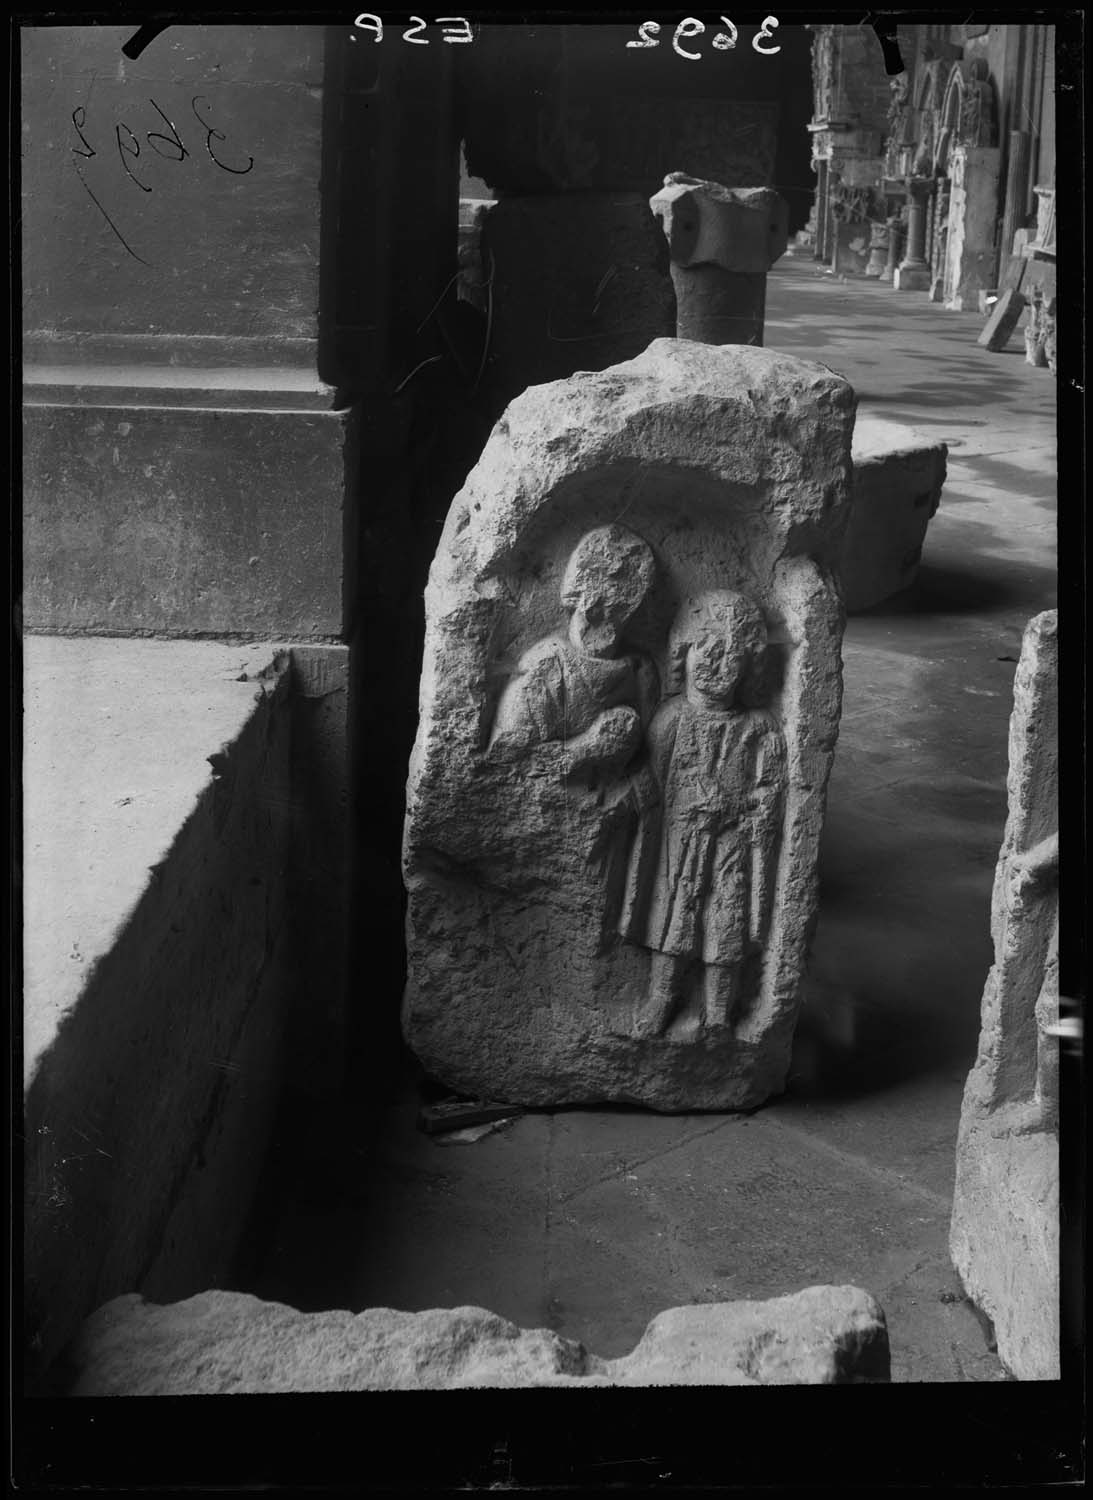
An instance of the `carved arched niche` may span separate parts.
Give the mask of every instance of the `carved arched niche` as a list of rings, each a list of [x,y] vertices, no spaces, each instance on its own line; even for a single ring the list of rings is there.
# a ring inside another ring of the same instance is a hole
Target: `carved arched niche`
[[[935,176],[948,176],[952,151],[956,146],[979,147],[993,147],[998,143],[994,91],[985,60],[980,58],[967,62],[956,62],[950,71],[941,105],[936,138],[933,168]]]
[[[509,407],[451,510],[430,575],[419,731],[410,770],[404,868],[409,897],[405,1035],[429,1071],[460,1090],[530,1104],[626,1100],[665,1109],[749,1107],[782,1086],[816,900],[816,855],[839,712],[842,606],[833,570],[849,499],[853,393],[829,370],[765,350],[658,339],[635,361],[528,390]],[[740,759],[678,765],[684,722],[694,744],[740,745],[760,768],[750,797],[763,830],[753,856],[740,836],[679,844],[692,862],[691,886],[663,888],[671,785],[686,784],[688,817],[711,829],[730,814],[716,801],[741,778]],[[690,694],[708,647],[733,658],[735,689],[705,723]],[[736,947],[730,908],[740,879],[758,915]],[[678,937],[698,907],[719,912],[701,943]],[[672,972],[672,1011],[655,1012],[656,973]]]
[[[917,139],[911,164],[911,175],[915,177],[948,177],[952,150],[956,145],[991,146],[996,145],[997,117],[994,89],[985,60],[981,59],[951,63],[944,59],[931,59],[923,65],[915,87],[915,131]]]

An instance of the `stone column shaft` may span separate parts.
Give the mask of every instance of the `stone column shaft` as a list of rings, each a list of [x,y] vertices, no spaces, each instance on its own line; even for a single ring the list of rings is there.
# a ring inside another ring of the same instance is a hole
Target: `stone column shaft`
[[[764,332],[766,273],[731,273],[715,265],[704,265],[684,269],[673,263],[671,271],[677,302],[676,337],[704,343],[762,345]]]
[[[930,282],[930,268],[925,256],[926,242],[926,216],[929,193],[931,184],[924,180],[912,180],[909,185],[908,224],[905,257],[895,271],[894,284],[897,289],[916,290],[927,290]]]
[[[1031,134],[1026,131],[1015,130],[1011,132],[1001,236],[1001,254],[1003,269],[1008,258],[1013,252],[1013,241],[1015,232],[1025,217],[1031,149]]]

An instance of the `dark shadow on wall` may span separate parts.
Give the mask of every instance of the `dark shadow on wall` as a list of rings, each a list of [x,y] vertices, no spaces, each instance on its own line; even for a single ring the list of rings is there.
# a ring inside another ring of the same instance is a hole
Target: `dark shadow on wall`
[[[805,226],[811,209],[815,185],[815,178],[811,162],[811,138],[807,128],[813,113],[813,93],[811,61],[812,33],[803,26],[786,24],[779,29],[778,36],[782,50],[778,58],[778,84],[780,108],[773,184],[789,205],[789,237]]]

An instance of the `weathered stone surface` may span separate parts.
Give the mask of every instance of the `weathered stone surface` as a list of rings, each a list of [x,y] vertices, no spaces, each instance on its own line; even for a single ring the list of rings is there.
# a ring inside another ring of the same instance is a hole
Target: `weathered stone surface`
[[[1047,366],[1054,372],[1056,365],[1056,297],[1053,286],[1049,287],[1033,286],[1030,290],[1030,300],[1029,315],[1025,330],[1026,362],[1037,367]],[[1054,267],[1052,267],[1052,281],[1054,281]]]
[[[889,1380],[888,1339],[883,1311],[868,1293],[853,1287],[819,1286],[769,1301],[693,1305],[671,1309],[653,1318],[632,1354],[613,1360],[598,1358],[578,1343],[546,1329],[524,1329],[484,1309],[470,1306],[408,1313],[384,1308],[306,1314],[241,1293],[212,1291],[169,1306],[156,1306],[135,1295],[116,1298],[88,1319],[70,1354],[74,1378],[70,1393],[81,1397],[448,1389],[482,1387],[848,1384]]]
[[[283,1039],[297,973],[313,955],[294,952],[292,786],[294,682],[287,655],[274,649],[187,643],[27,639],[24,783],[24,1311],[28,1379],[34,1380],[102,1300],[139,1284],[171,1297],[188,1295],[227,1273],[266,1145],[280,1080]]]
[[[597,370],[638,355],[654,339],[676,333],[676,308],[666,248],[644,197],[618,192],[502,199],[485,214],[479,234],[489,310],[489,343],[485,379],[495,400],[494,414],[527,387],[570,376],[578,369]]]
[[[683,268],[705,264],[714,264],[729,272],[766,272],[785,251],[788,238],[788,206],[778,193],[769,188],[731,188],[674,171],[666,176],[663,187],[650,199],[650,206],[667,237],[673,263]]]
[[[23,300],[26,330],[56,338],[107,331],[130,337],[135,347],[165,336],[248,347],[239,364],[313,366],[317,333],[324,65],[324,33],[320,26],[172,26],[135,60],[122,53],[131,34],[126,25],[78,25],[26,27],[21,33],[24,115],[22,167]]]
[[[224,389],[192,390],[193,371],[128,371],[129,389],[96,383],[94,372],[64,372],[64,380],[28,383],[24,411],[24,620],[29,628],[105,634],[226,634],[305,640],[340,636],[352,596],[352,560],[344,543],[352,498],[352,451],[359,425],[355,412],[309,409],[324,399],[316,381],[247,390],[244,376],[227,375]]]
[[[463,1093],[528,1104],[628,1100],[667,1110],[755,1106],[783,1084],[816,896],[816,853],[840,708],[842,611],[831,576],[848,507],[853,391],[828,369],[764,351],[661,339],[630,363],[527,392],[508,408],[451,510],[430,575],[419,731],[410,767],[404,860],[409,899],[405,1036],[427,1069]]]
[[[937,510],[946,475],[947,445],[917,441],[907,429],[881,419],[867,418],[856,422],[853,449],[853,501],[840,555],[839,569],[848,613],[866,609],[913,585],[917,574],[928,525]]]
[[[662,189],[650,199],[650,206],[668,241],[677,308],[676,336],[702,342],[762,345],[767,270],[786,249],[788,233],[788,205],[772,188],[731,188],[676,172],[666,175]]]
[[[868,278],[881,278],[886,266],[889,241],[889,233],[886,221],[877,220],[870,223],[869,258],[863,273]]]
[[[994,353],[1004,349],[1019,321],[1027,301],[1020,291],[1008,287],[1000,293],[991,315],[976,342]]]
[[[996,957],[984,990],[978,1055],[965,1089],[957,1151],[957,1170],[950,1244],[953,1261],[971,1297],[993,1320],[1000,1359],[1019,1379],[1056,1379],[1059,1373],[1059,1207],[1057,1042],[1050,1029],[1058,1022],[1058,656],[1056,611],[1036,615],[1027,627],[1015,681],[1009,745],[1009,812],[993,890],[991,921]]]
[[[867,274],[870,258],[871,225],[866,221],[858,220],[841,220],[836,223],[834,236],[835,250],[833,269],[839,275],[863,276]]]
[[[945,278],[944,291],[946,306],[953,310],[970,310],[976,308],[978,293],[991,287],[996,273],[997,255],[995,241],[998,212],[998,190],[1001,154],[997,146],[958,146],[953,152],[950,163],[951,187],[945,260]]]

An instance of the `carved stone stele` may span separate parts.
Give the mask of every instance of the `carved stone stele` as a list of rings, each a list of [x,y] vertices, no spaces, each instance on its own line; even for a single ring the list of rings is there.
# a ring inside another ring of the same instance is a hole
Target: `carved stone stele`
[[[1008,816],[993,887],[991,923],[995,957],[983,992],[978,1056],[966,1083],[960,1122],[950,1246],[953,1261],[971,1298],[993,1321],[1000,1359],[1018,1380],[1058,1380],[1060,1367],[1059,1261],[1058,1043],[1052,1032],[1059,1020],[1058,933],[1058,613],[1050,610],[1034,617],[1027,626],[1016,674],[1009,737]]]
[[[409,898],[404,1034],[428,1072],[462,1092],[531,1105],[617,1101],[675,1110],[753,1107],[783,1086],[816,901],[816,856],[840,711],[843,610],[832,573],[848,510],[854,393],[829,369],[768,351],[658,339],[636,360],[528,390],[509,406],[450,511],[429,578],[419,729],[410,769],[403,863]]]

